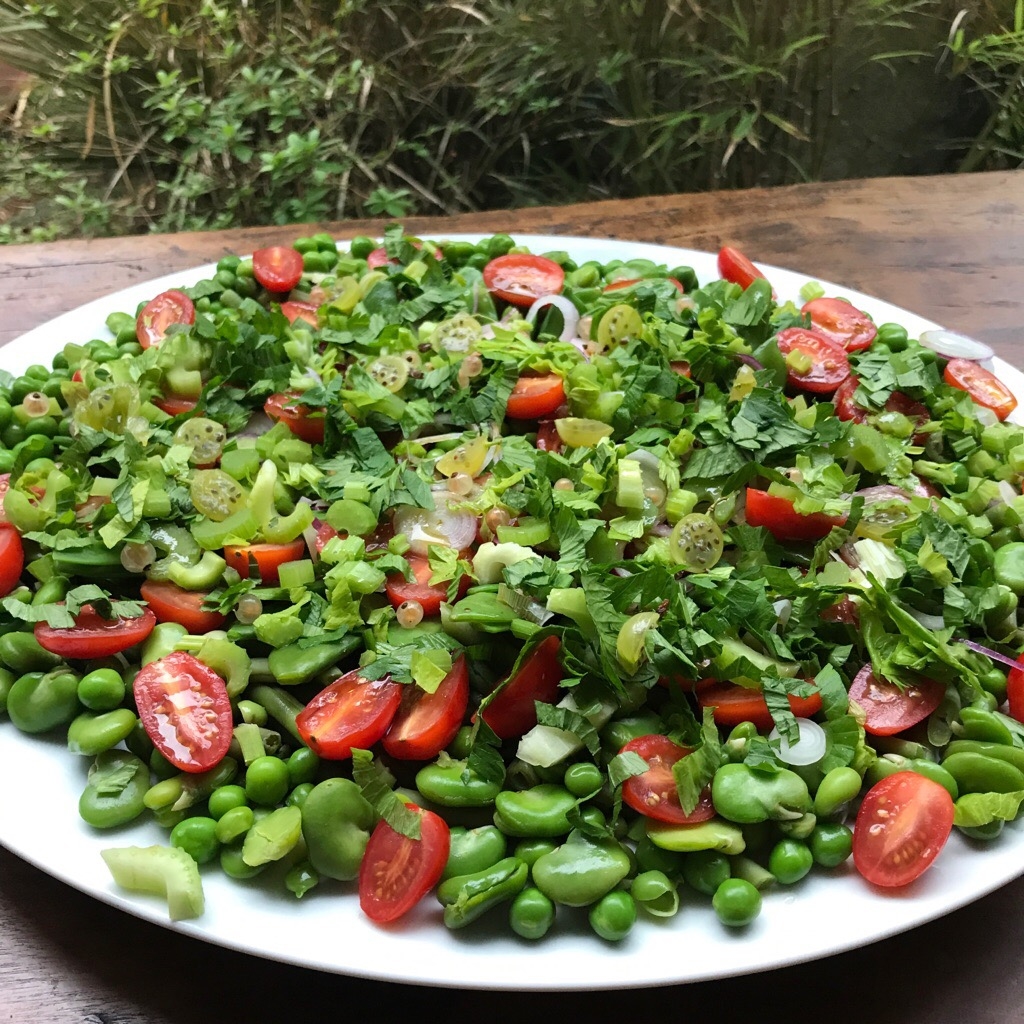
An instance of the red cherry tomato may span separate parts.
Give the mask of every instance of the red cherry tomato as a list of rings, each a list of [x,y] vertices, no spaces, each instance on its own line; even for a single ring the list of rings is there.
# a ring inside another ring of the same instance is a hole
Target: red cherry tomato
[[[400,265],[400,261],[396,258],[389,259],[385,247],[380,247],[368,253],[367,260],[367,265],[370,270],[379,269],[390,263],[393,265]],[[411,243],[416,250],[423,249],[421,243],[413,241]]]
[[[191,412],[195,410],[197,403],[195,399],[190,399],[175,395],[170,395],[166,396],[157,396],[152,399],[154,405],[170,416],[176,416]]]
[[[159,294],[147,303],[137,317],[136,336],[141,346],[147,348],[160,343],[164,338],[170,326],[174,324],[193,324],[195,320],[195,308],[191,299],[181,291],[172,289]]]
[[[357,669],[346,674],[316,695],[296,717],[296,725],[304,742],[322,758],[336,760],[350,757],[353,747],[368,748],[379,741],[387,731],[401,703],[403,687],[387,678],[371,681],[366,680]]]
[[[225,621],[225,616],[219,612],[204,610],[202,606],[207,596],[206,593],[186,590],[169,581],[146,580],[140,587],[141,596],[154,614],[158,622],[175,622],[185,627],[190,634],[199,635],[221,627]]]
[[[563,450],[563,443],[556,427],[553,419],[542,419],[538,422],[535,446],[538,450],[559,453]]]
[[[760,279],[766,279],[764,274],[757,268],[749,258],[736,248],[726,246],[720,249],[718,256],[718,270],[721,277],[726,280],[739,285],[744,289],[748,288],[753,281]]]
[[[20,535],[16,529],[9,525],[1,525],[0,530],[0,597],[6,596],[18,585],[24,565],[24,550]]]
[[[682,808],[672,769],[673,765],[692,751],[675,743],[666,736],[650,734],[631,740],[619,752],[634,752],[646,761],[650,767],[643,774],[631,777],[622,784],[622,799],[637,812],[652,819],[673,824],[694,824],[708,820],[716,815],[709,788],[705,788],[696,807],[687,815]]]
[[[269,292],[282,293],[289,292],[298,285],[303,273],[303,258],[301,253],[289,246],[273,246],[255,251],[252,257],[254,277],[259,284]]]
[[[824,621],[859,627],[859,609],[857,603],[848,597],[844,597],[821,611],[820,616]]]
[[[509,254],[490,260],[484,268],[483,277],[485,286],[495,296],[509,303],[528,308],[538,298],[547,295],[560,293],[564,284],[564,270],[560,265],[543,256],[527,254]]]
[[[858,672],[849,689],[849,697],[864,709],[865,717],[864,728],[869,735],[886,736],[901,732],[924,720],[939,706],[945,695],[945,686],[937,681],[924,679],[918,684],[901,688],[895,684],[874,676],[871,665],[867,664]]]
[[[387,923],[397,920],[414,907],[440,880],[450,852],[450,832],[444,820],[432,812],[407,803],[420,816],[421,834],[418,840],[404,836],[393,830],[383,819],[378,823],[370,837],[359,871],[358,886],[360,907],[369,918],[378,923]]]
[[[255,559],[258,570],[263,583],[272,585],[278,583],[278,570],[282,564],[304,558],[307,550],[303,539],[299,538],[293,541],[279,544],[265,543],[256,543],[247,545],[229,546],[224,547],[224,557],[228,565],[233,568],[244,578],[248,578],[250,569],[250,558]]]
[[[697,699],[701,708],[713,707],[714,721],[721,726],[731,727],[747,721],[751,722],[760,729],[771,729],[774,723],[762,692],[726,681],[717,681],[699,687]],[[788,696],[791,710],[796,717],[809,717],[820,711],[822,704],[820,695],[816,692],[808,697]]]
[[[136,677],[133,686],[135,700],[143,726],[156,747],[170,762],[183,771],[193,773],[205,771],[219,763],[226,754],[232,738],[232,711],[224,681],[219,675],[190,653],[176,651],[143,667]]]
[[[748,525],[767,528],[777,541],[786,542],[812,542],[824,538],[834,526],[842,526],[845,517],[834,517],[822,513],[800,514],[789,499],[773,495],[766,491],[748,487],[746,491],[746,520]]]
[[[55,628],[44,622],[37,623],[34,628],[36,640],[45,649],[64,658],[79,659],[93,659],[109,657],[140,643],[148,637],[156,623],[156,618],[152,611],[146,608],[139,617],[104,619],[89,605],[84,605],[75,618],[75,627]]]
[[[855,867],[868,882],[881,887],[899,887],[914,881],[933,863],[948,839],[953,826],[954,803],[948,791],[935,781],[913,772],[902,771],[880,780],[865,794],[855,822],[852,853]]]
[[[419,555],[406,555],[415,579],[412,583],[399,573],[388,574],[385,584],[385,589],[390,602],[396,609],[405,601],[415,601],[421,604],[425,616],[429,617],[440,614],[441,604],[447,601],[448,583],[430,584],[429,580],[433,574],[427,558]],[[464,594],[471,582],[469,576],[463,576],[460,581],[459,596]]]
[[[312,444],[319,444],[324,442],[324,421],[323,414],[314,412],[310,407],[297,403],[297,399],[301,397],[298,392],[272,394],[265,402],[264,409],[267,416],[276,422],[283,422],[295,436]]]
[[[430,694],[415,685],[404,685],[401,703],[382,742],[383,749],[395,759],[425,761],[432,760],[451,743],[462,724],[468,706],[469,692],[469,674],[465,656],[458,655],[451,670],[434,693]]]
[[[529,655],[518,672],[482,711],[483,720],[502,739],[521,736],[537,723],[535,701],[554,703],[558,693],[558,686],[564,675],[559,659],[560,642],[557,637],[548,636]]]
[[[300,318],[315,328],[319,326],[318,322],[317,307],[310,303],[299,301],[287,301],[280,304],[280,311],[293,324]]]
[[[837,390],[832,399],[837,417],[842,420],[863,423],[867,421],[869,412],[857,403],[854,396],[859,386],[859,378],[852,373]],[[927,406],[910,398],[901,392],[893,392],[886,401],[884,411],[902,413],[920,426],[929,421],[931,417]],[[915,434],[914,439],[915,443],[922,443],[928,438],[922,434]]]
[[[327,523],[323,521],[317,530],[315,540],[315,548],[317,555],[320,555],[328,542],[336,537],[340,536],[339,532]]]
[[[1017,406],[1017,400],[1007,386],[988,370],[973,361],[958,358],[949,360],[944,371],[944,380],[952,386],[967,392],[975,403],[991,409],[1001,421],[1006,418]]]
[[[1024,654],[1017,659],[1017,667],[1010,670],[1007,676],[1007,690],[1008,712],[1011,717],[1020,722],[1024,723]]]
[[[534,420],[549,416],[557,410],[565,400],[565,393],[562,379],[557,373],[540,376],[524,376],[519,378],[507,401],[506,414],[509,418],[521,420]]]
[[[836,298],[820,297],[807,302],[802,308],[801,312],[810,316],[814,331],[823,335],[849,352],[866,349],[872,344],[877,334],[877,330],[873,321],[864,313],[845,300]]]
[[[809,368],[803,371],[792,367],[787,359],[787,382],[789,386],[815,393],[832,394],[850,376],[851,368],[845,349],[814,331],[793,327],[781,331],[775,338],[781,353],[788,356],[792,352],[801,353],[810,363]]]

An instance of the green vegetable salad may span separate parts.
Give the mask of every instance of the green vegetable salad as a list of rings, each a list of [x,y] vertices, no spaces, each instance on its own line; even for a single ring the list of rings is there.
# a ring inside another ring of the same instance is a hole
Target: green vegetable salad
[[[68,342],[48,366],[0,376],[0,730],[59,735],[90,765],[78,812],[97,834],[149,817],[168,830],[166,846],[126,847],[114,838],[102,855],[120,886],[165,895],[174,920],[203,912],[202,874],[221,870],[316,901],[352,890],[372,921],[389,922],[436,898],[449,929],[500,916],[526,941],[569,926],[580,907],[601,940],[620,941],[643,919],[672,917],[689,888],[726,927],[744,927],[761,911],[762,893],[799,883],[810,872],[858,872],[877,887],[904,887],[928,868],[954,828],[993,843],[1024,801],[1024,687],[1018,602],[1024,591],[1024,428],[1007,420],[1016,402],[977,350],[918,340],[810,283],[797,303],[776,300],[770,281],[739,251],[722,249],[719,281],[641,259],[577,263],[566,252],[531,253],[503,234],[474,243],[411,239],[396,225],[379,242],[318,235],[220,261],[211,277],[108,317],[109,338]]]

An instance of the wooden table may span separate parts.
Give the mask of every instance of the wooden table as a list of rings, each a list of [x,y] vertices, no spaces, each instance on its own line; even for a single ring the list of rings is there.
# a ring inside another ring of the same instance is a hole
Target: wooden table
[[[0,1021],[60,1022],[64,1024],[223,1024],[238,1021],[321,1019],[328,1014],[363,1014],[371,1008],[386,1019],[513,1019],[535,1012],[648,1021],[656,1014],[706,1014],[720,1024],[763,1018],[859,1024],[866,1020],[954,1024],[1024,1020],[1024,974],[1019,953],[1024,906],[1022,879],[964,909],[910,933],[853,952],[772,973],[685,987],[570,995],[486,994],[382,984],[320,974],[202,945],[115,911],[54,880],[0,848]],[[1024,175],[1018,172],[953,177],[859,181],[730,193],[676,196],[407,221],[410,231],[436,237],[459,231],[535,232],[633,239],[712,250],[726,243],[739,245],[754,258],[859,288],[989,342],[1005,359],[1024,366]],[[293,229],[272,228],[0,248],[0,345],[61,312],[122,286],[306,233]],[[381,231],[380,222],[319,225],[341,237]],[[843,924],[822,920],[823,936]]]

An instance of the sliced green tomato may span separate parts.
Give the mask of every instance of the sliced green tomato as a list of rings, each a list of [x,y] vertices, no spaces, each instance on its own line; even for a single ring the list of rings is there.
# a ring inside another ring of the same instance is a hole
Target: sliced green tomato
[[[623,624],[617,636],[616,655],[620,664],[627,673],[632,674],[636,672],[645,657],[645,641],[647,633],[657,625],[661,617],[655,612],[641,612],[633,615]]]
[[[360,282],[352,276],[347,276],[338,280],[329,288],[324,288],[330,308],[338,310],[344,313],[350,313],[360,300],[363,294],[360,287]]]
[[[374,380],[392,393],[399,393],[407,382],[409,375],[409,364],[403,359],[397,356],[389,355],[379,355],[367,367],[367,371]]]
[[[193,417],[181,425],[175,433],[174,443],[191,446],[193,450],[190,460],[194,465],[208,465],[216,462],[222,455],[227,433],[223,425],[205,417]]]
[[[672,531],[669,541],[669,549],[672,560],[686,570],[693,572],[705,572],[719,562],[724,548],[724,540],[722,532],[717,523],[708,515],[700,513],[691,513],[678,521]]]
[[[469,314],[461,313],[438,325],[431,336],[431,340],[437,348],[452,351],[464,352],[469,350],[475,342],[482,337],[482,329],[480,323]]]
[[[190,489],[190,496],[195,509],[210,519],[220,522],[246,507],[248,495],[245,488],[221,469],[196,470]]]
[[[643,329],[643,322],[640,313],[633,307],[626,304],[619,304],[612,307],[602,316],[598,326],[598,342],[603,347],[609,347],[640,336]]]
[[[613,431],[612,427],[598,420],[575,417],[555,419],[555,427],[563,443],[571,447],[592,447],[604,438],[609,437]]]
[[[477,477],[484,467],[489,447],[487,441],[483,435],[478,435],[443,455],[436,464],[436,469],[445,476],[450,477],[457,473],[462,473],[472,477]]]

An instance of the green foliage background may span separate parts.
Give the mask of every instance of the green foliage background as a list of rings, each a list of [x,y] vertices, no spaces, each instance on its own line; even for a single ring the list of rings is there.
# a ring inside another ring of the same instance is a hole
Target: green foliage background
[[[0,124],[0,241],[330,220],[363,215],[399,216],[892,173],[906,174],[1020,166],[1024,161],[1024,0],[661,0],[334,0],[57,0],[29,4],[0,0],[0,59],[33,75]]]

